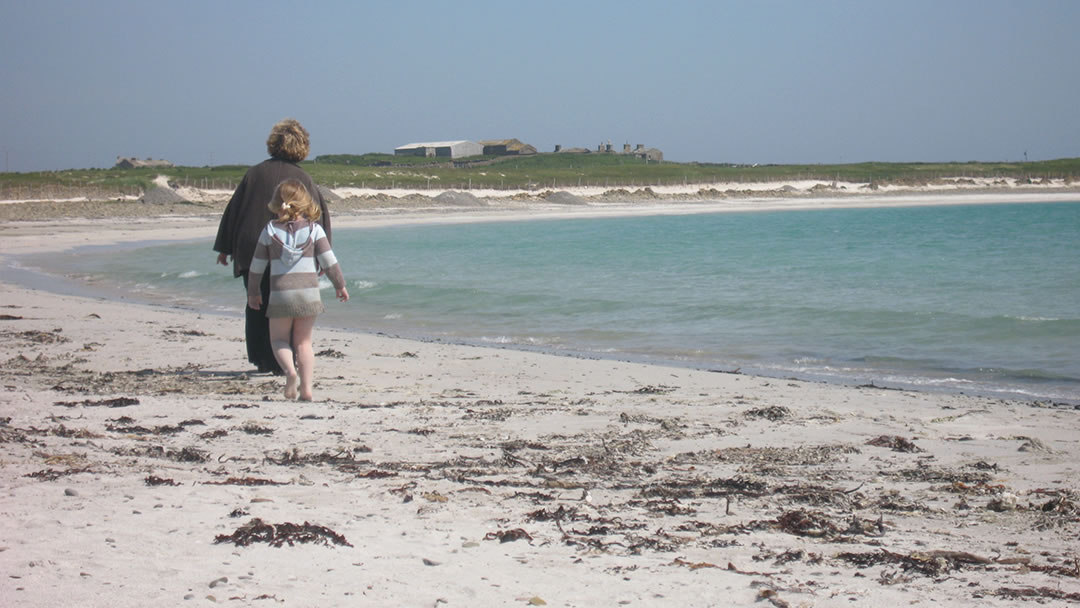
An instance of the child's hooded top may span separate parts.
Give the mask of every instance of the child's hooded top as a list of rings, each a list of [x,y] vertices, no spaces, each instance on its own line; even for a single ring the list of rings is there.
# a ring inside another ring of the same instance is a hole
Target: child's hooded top
[[[333,239],[329,210],[320,192],[311,179],[296,163],[278,158],[271,158],[249,169],[230,200],[223,213],[213,249],[218,252],[231,255],[233,259],[233,276],[238,277],[247,274],[258,236],[264,229],[267,222],[273,220],[275,216],[267,207],[267,202],[271,200],[275,188],[285,179],[296,179],[301,182],[318,205],[321,211],[320,223],[329,237]]]
[[[324,311],[318,284],[318,271],[321,266],[336,289],[341,289],[345,284],[342,272],[323,229],[319,224],[302,219],[289,222],[271,221],[260,234],[249,269],[248,296],[259,296],[259,285],[268,265],[270,273],[270,293],[266,317],[306,317],[318,315]]]

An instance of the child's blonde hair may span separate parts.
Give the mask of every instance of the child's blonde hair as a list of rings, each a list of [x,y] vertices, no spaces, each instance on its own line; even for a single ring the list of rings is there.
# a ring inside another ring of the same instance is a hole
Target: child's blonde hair
[[[321,209],[315,202],[308,190],[303,183],[295,179],[286,179],[277,186],[268,207],[270,211],[276,215],[280,221],[292,221],[302,217],[312,221],[318,221],[321,216]]]

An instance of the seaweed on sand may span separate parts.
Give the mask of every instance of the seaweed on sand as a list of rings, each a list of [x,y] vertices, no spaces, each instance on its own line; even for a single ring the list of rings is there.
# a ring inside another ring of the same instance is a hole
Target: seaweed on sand
[[[744,416],[748,418],[763,418],[773,422],[788,418],[792,415],[789,408],[782,406],[769,406],[765,407],[752,409],[745,412]]]
[[[145,484],[152,487],[157,486],[178,486],[182,485],[170,478],[164,478],[152,475],[150,475],[145,480]]]
[[[659,498],[678,499],[712,497],[726,497],[736,495],[752,497],[760,497],[768,492],[768,486],[765,482],[739,477],[733,478],[718,478],[710,480],[698,479],[686,479],[682,480],[670,479],[642,488],[639,494],[644,498]]]
[[[531,542],[534,538],[524,530],[520,528],[505,530],[499,530],[494,532],[490,532],[484,536],[485,540],[493,540],[497,539],[501,543],[511,542],[523,539],[527,540]]]
[[[897,452],[904,452],[909,453],[926,451],[914,444],[911,440],[895,435],[882,435],[866,442],[866,445],[878,447],[885,447]]]
[[[61,477],[90,471],[90,467],[83,467],[81,468],[71,468],[64,470],[55,470],[51,468],[26,474],[25,477],[37,479],[41,481],[53,481]]]
[[[1042,603],[1043,600],[1057,600],[1071,602],[1080,602],[1080,593],[1071,593],[1060,590],[1047,587],[1031,588],[1013,588],[1001,587],[995,593],[995,595],[1010,599],[1034,599]]]
[[[125,456],[148,457],[167,459],[179,462],[198,463],[204,463],[210,460],[208,452],[192,447],[187,447],[177,450],[160,446],[147,446],[143,447],[126,449],[120,448],[115,448],[111,451],[118,455]]]
[[[269,524],[258,518],[254,518],[229,535],[217,535],[214,540],[215,544],[230,542],[237,546],[248,546],[257,542],[265,542],[271,546],[281,548],[285,543],[292,547],[297,543],[305,544],[310,543],[328,546],[332,544],[353,547],[344,536],[326,527],[305,522],[301,524],[287,522],[279,524]]]
[[[810,466],[841,461],[844,455],[861,453],[857,447],[845,444],[826,444],[791,447],[737,447],[681,453],[674,457],[671,461],[680,464],[690,464],[716,462],[752,465],[759,467],[768,465],[785,466]]]
[[[140,402],[137,398],[127,397],[115,397],[117,398],[94,400],[87,399],[80,401],[55,401],[54,405],[72,408],[77,406],[90,407],[103,406],[113,408],[130,406],[139,404]]]
[[[288,485],[288,482],[280,482],[268,479],[258,478],[249,476],[244,478],[230,477],[223,481],[213,481],[203,482],[207,485],[230,485],[253,486],[273,486]]]
[[[314,455],[303,455],[297,447],[291,450],[281,451],[264,456],[264,461],[281,466],[298,466],[314,464],[347,465],[356,463],[356,453],[366,453],[371,452],[371,448],[364,446],[353,448],[342,448],[333,453],[327,451]]]
[[[913,552],[905,555],[882,549],[877,552],[860,553],[846,552],[838,554],[837,558],[861,568],[883,564],[899,565],[905,572],[915,572],[932,577],[938,577],[966,566],[977,565],[982,566],[993,562],[989,559],[969,553],[957,551],[943,551]]]

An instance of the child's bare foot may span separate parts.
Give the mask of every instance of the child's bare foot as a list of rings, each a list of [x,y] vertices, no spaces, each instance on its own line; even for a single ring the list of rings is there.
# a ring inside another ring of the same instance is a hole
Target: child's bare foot
[[[284,393],[285,398],[291,400],[296,399],[298,394],[297,389],[299,383],[299,379],[298,375],[294,374],[287,377]]]
[[[310,386],[300,386],[299,397],[300,401],[313,401],[312,389]]]

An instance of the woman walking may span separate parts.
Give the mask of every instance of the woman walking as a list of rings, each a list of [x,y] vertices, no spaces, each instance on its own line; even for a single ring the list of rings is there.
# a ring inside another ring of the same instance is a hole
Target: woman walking
[[[245,291],[248,291],[248,271],[260,234],[275,215],[270,212],[268,205],[278,185],[287,179],[296,179],[305,187],[320,211],[319,222],[329,241],[331,233],[329,209],[311,178],[298,164],[307,157],[310,150],[309,134],[296,120],[286,119],[274,125],[266,143],[270,158],[249,169],[232,196],[223,213],[213,249],[218,252],[217,263],[227,265],[231,256],[234,277],[243,277]],[[265,308],[269,298],[269,273],[263,275],[259,286],[263,305],[258,311],[246,306],[245,333],[248,359],[261,372],[279,375],[283,372],[274,355],[270,340],[269,324]]]

